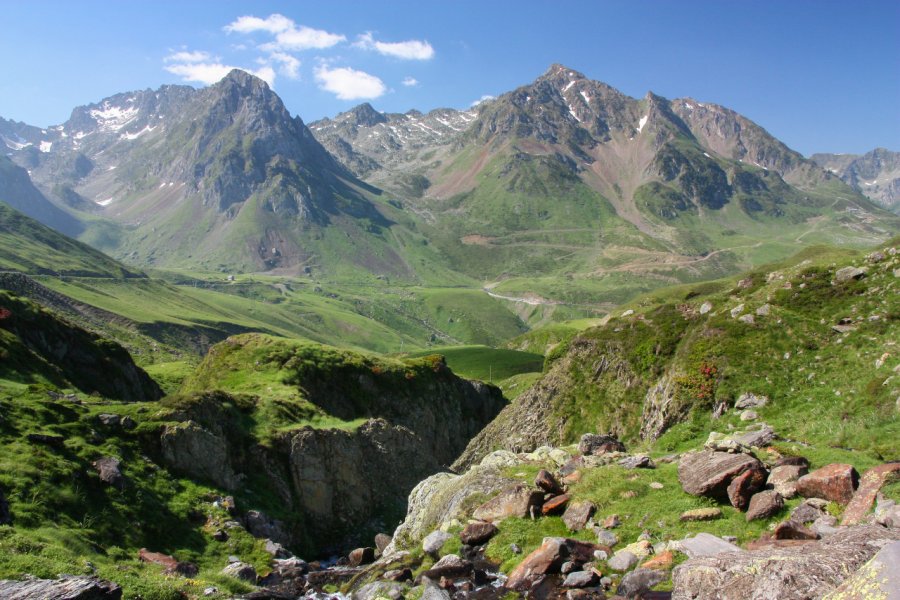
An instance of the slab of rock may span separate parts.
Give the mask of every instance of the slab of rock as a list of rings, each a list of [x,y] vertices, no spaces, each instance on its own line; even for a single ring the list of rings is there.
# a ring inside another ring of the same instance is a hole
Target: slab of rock
[[[748,507],[751,497],[766,486],[766,474],[764,470],[760,468],[750,468],[733,479],[727,488],[727,494],[731,505],[739,510],[744,510]]]
[[[737,552],[744,552],[741,548],[714,535],[702,532],[691,538],[686,538],[674,543],[676,549],[684,553],[690,558],[711,557],[726,553]]]
[[[383,578],[388,580],[401,582],[404,581],[409,581],[413,579],[412,569],[408,568],[402,569],[395,569],[387,571],[383,574]]]
[[[841,525],[853,525],[861,523],[871,509],[878,493],[885,484],[900,478],[900,461],[879,465],[868,470],[861,477],[858,488],[844,511]]]
[[[797,494],[807,498],[811,497],[820,498],[846,505],[852,500],[859,479],[859,475],[852,465],[836,463],[824,466],[801,477],[797,484]]]
[[[596,506],[590,501],[580,501],[569,504],[562,518],[564,523],[570,531],[579,531],[585,528],[587,523],[594,514],[596,510]]]
[[[562,512],[570,499],[569,494],[562,494],[549,499],[545,501],[541,509],[542,515],[550,515]]]
[[[497,522],[509,517],[526,518],[529,514],[532,506],[540,507],[543,502],[543,492],[521,485],[516,485],[502,491],[499,495],[483,504],[473,512],[473,519],[492,522]]]
[[[649,456],[645,455],[634,455],[622,459],[618,461],[618,464],[624,468],[629,469],[646,468],[650,469],[655,468],[655,465]]]
[[[122,600],[122,590],[117,584],[94,577],[64,575],[60,579],[52,580],[32,578],[27,578],[21,581],[0,580],[0,598],[7,600]]]
[[[701,508],[689,510],[684,512],[680,515],[680,520],[683,522],[700,521],[707,521],[717,519],[722,516],[722,510],[716,507],[711,507],[709,508]]]
[[[548,537],[543,540],[542,545],[526,557],[513,569],[504,585],[505,588],[522,591],[530,589],[532,585],[538,582],[544,575],[559,572],[563,563],[568,560],[582,564],[593,560],[593,553],[598,550],[608,551],[608,548],[568,538]]]
[[[612,514],[605,518],[601,526],[605,529],[613,529],[619,527],[621,523],[620,519],[618,514]]]
[[[762,463],[755,458],[745,454],[734,454],[707,450],[699,452],[685,454],[680,460],[678,466],[678,474],[679,480],[685,492],[697,496],[708,496],[721,499],[727,498],[727,487],[735,477],[752,468],[763,469]]]
[[[593,571],[573,571],[568,574],[562,584],[563,587],[570,588],[581,588],[590,587],[596,585],[599,579]]]
[[[835,277],[835,283],[842,283],[863,278],[867,273],[866,269],[850,266],[849,266],[836,270]]]
[[[257,583],[257,572],[253,566],[243,562],[239,561],[230,563],[222,570],[222,574],[236,578],[247,582],[253,584]]]
[[[873,557],[880,548],[900,538],[900,531],[876,526],[859,526],[844,530],[823,540],[792,547],[773,547],[747,552],[731,553],[713,557],[694,558],[676,567],[673,572],[673,587],[672,600],[738,600],[755,599],[812,600],[821,598],[841,584],[846,578]]]
[[[348,557],[349,561],[349,566],[356,567],[374,562],[375,558],[375,549],[371,547],[364,547],[362,548],[358,548],[351,551]]]
[[[460,538],[463,544],[473,546],[477,546],[485,543],[493,537],[498,532],[498,528],[491,523],[485,522],[469,523],[460,534]]]
[[[900,600],[900,542],[893,542],[883,547],[874,557],[834,590],[824,596],[822,600]]]
[[[767,490],[756,494],[751,498],[746,515],[747,522],[758,519],[767,518],[775,514],[784,507],[784,501],[780,494],[773,490]]]
[[[666,575],[662,571],[652,569],[638,568],[624,576],[618,586],[616,591],[618,595],[627,598],[642,598],[656,585],[666,579]]]
[[[538,473],[534,481],[534,485],[548,493],[559,495],[565,493],[562,487],[553,475],[553,474],[545,469],[541,469]]]
[[[442,531],[436,530],[425,537],[422,543],[423,549],[427,554],[435,555],[439,553],[441,549],[447,541],[453,537],[452,534]]]
[[[747,392],[741,395],[735,403],[735,409],[743,410],[744,409],[759,408],[765,406],[768,402],[768,397]]]
[[[767,487],[773,489],[781,494],[784,498],[788,499],[794,497],[797,492],[797,483],[800,477],[807,473],[807,467],[800,465],[782,465],[774,467],[770,473],[766,483]]]
[[[429,579],[439,580],[443,577],[452,578],[465,576],[471,573],[473,569],[473,564],[456,555],[448,554],[442,558],[429,569],[422,574]]]
[[[603,435],[586,433],[582,436],[579,443],[578,450],[582,455],[598,455],[610,452],[626,452],[624,444],[614,437],[609,435]]]
[[[756,429],[749,430],[741,434],[734,436],[734,439],[737,443],[749,448],[762,448],[767,446],[777,439],[777,435],[772,427],[764,423],[760,423]]]
[[[805,469],[803,474],[806,474],[810,465],[809,460],[802,456],[781,456],[773,465],[773,469],[782,466],[800,466]]]
[[[619,550],[607,561],[607,565],[614,570],[623,572],[632,569],[639,561],[638,557],[630,551],[624,550]]]

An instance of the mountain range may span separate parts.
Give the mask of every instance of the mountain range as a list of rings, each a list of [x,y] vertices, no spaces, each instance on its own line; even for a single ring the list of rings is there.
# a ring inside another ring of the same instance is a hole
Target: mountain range
[[[837,175],[850,186],[871,199],[896,212],[900,206],[900,154],[880,147],[863,155],[817,153],[809,158],[828,171]]]
[[[214,272],[266,272],[349,281],[390,280],[422,285],[485,285],[500,297],[529,297],[539,306],[621,301],[635,293],[664,284],[719,276],[791,252],[797,243],[834,242],[862,247],[889,237],[899,222],[829,171],[793,151],[752,121],[724,107],[687,98],[669,100],[650,92],[639,100],[558,64],[531,83],[465,111],[438,109],[428,113],[382,114],[367,104],[309,125],[291,114],[262,80],[238,69],[207,89],[173,86],[120,94],[74,110],[66,123],[45,129],[0,119],[0,137],[11,158],[0,165],[0,188],[10,203],[39,220],[135,266]]]

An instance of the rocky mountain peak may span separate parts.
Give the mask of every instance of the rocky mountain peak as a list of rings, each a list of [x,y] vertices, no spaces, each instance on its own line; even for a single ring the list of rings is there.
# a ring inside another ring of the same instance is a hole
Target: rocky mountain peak
[[[355,107],[346,113],[344,113],[348,121],[352,122],[355,126],[364,126],[369,127],[374,126],[380,123],[384,123],[388,121],[387,117],[384,114],[377,111],[368,103],[364,103]]]

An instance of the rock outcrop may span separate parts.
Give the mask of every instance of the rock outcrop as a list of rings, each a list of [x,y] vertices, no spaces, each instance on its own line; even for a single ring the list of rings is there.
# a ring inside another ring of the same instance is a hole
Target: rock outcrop
[[[19,581],[0,580],[0,598],[7,600],[119,600],[123,597],[121,588],[116,584],[93,577],[81,576],[64,576],[60,579],[54,580],[31,578]]]
[[[781,600],[812,600],[821,598],[841,585],[850,573],[855,571],[868,561],[884,546],[900,539],[900,530],[873,526],[861,526],[841,531],[823,540],[790,547],[773,547],[747,552],[733,552],[717,556],[691,559],[675,568],[673,574],[673,600],[739,600],[773,598]]]

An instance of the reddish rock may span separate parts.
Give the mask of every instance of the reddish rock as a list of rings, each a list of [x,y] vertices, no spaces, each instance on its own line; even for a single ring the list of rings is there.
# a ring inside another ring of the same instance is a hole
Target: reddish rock
[[[562,564],[567,560],[577,563],[584,563],[593,560],[593,553],[597,550],[604,550],[608,552],[608,548],[567,538],[549,537],[544,539],[542,545],[530,554],[517,566],[513,569],[504,585],[508,589],[523,591],[527,590],[546,574],[559,572]]]
[[[900,476],[900,462],[893,462],[876,466],[866,471],[861,477],[858,488],[844,511],[841,525],[855,525],[860,523],[871,509],[878,493],[885,484],[895,480]]]
[[[797,485],[797,493],[805,498],[814,497],[836,502],[840,504],[846,504],[851,501],[859,479],[859,475],[852,465],[835,463],[827,465],[800,478]]]
[[[478,507],[473,513],[473,518],[483,521],[496,522],[508,517],[516,517],[523,518],[529,516],[531,506],[541,506],[543,499],[543,493],[522,485],[516,485],[502,491],[499,495]]]
[[[672,568],[674,564],[675,557],[673,551],[667,550],[655,555],[651,558],[640,565],[641,568],[659,570],[668,570]]]
[[[818,539],[818,535],[814,531],[802,524],[792,520],[788,520],[779,524],[773,532],[774,539],[779,540],[814,540]]]
[[[680,460],[678,466],[678,474],[679,480],[685,492],[697,496],[707,496],[723,499],[727,498],[727,488],[733,479],[744,472],[751,469],[763,469],[762,463],[748,454],[720,452],[707,450],[686,454]]]
[[[620,519],[618,514],[612,514],[605,519],[601,525],[602,528],[607,529],[613,529],[619,527],[621,523]]]
[[[160,553],[150,551],[145,548],[141,548],[139,551],[139,561],[164,566],[167,572],[174,571],[177,566],[178,562],[174,557]]]
[[[553,475],[553,474],[545,469],[543,469],[538,472],[534,482],[535,486],[549,493],[556,495],[563,494],[564,492],[562,487]]]
[[[586,525],[588,520],[592,517],[596,510],[596,506],[591,501],[581,501],[570,504],[567,508],[563,516],[563,520],[567,527],[571,531],[581,531]]]
[[[773,469],[782,466],[798,466],[804,468],[804,475],[810,465],[809,461],[805,457],[799,456],[785,456],[778,459],[773,465]]]
[[[465,544],[475,546],[480,545],[486,542],[495,535],[498,531],[497,527],[491,523],[485,522],[469,523],[460,534],[461,541]]]
[[[751,498],[746,515],[746,520],[749,521],[769,517],[773,515],[783,508],[784,502],[781,495],[773,490],[767,490],[756,494]]]
[[[727,488],[727,495],[732,506],[740,510],[745,510],[749,504],[751,497],[757,492],[763,489],[766,483],[766,473],[762,469],[756,468],[750,468],[733,479]]]
[[[541,511],[543,515],[550,515],[562,512],[570,498],[568,494],[561,494],[563,495],[556,496],[544,502]]]
[[[375,558],[375,549],[370,547],[366,547],[364,548],[358,548],[350,552],[348,558],[350,567],[356,567],[374,562]]]

